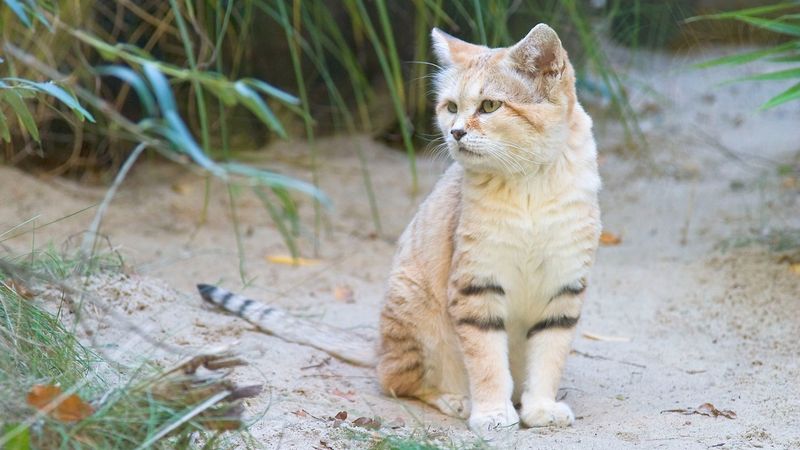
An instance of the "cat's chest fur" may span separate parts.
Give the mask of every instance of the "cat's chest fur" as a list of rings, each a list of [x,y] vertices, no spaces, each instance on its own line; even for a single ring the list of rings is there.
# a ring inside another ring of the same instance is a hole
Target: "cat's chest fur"
[[[470,270],[490,279],[502,286],[511,316],[525,316],[535,321],[551,298],[564,288],[586,280],[593,255],[599,227],[599,219],[596,213],[596,193],[578,186],[545,189],[540,183],[516,183],[495,179],[484,184],[472,184],[465,187],[461,217],[456,234],[456,251],[469,253],[469,257],[463,259],[465,267],[455,270]]]

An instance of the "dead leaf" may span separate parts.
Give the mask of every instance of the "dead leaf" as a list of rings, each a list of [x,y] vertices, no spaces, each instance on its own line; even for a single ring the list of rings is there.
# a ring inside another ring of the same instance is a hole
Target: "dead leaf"
[[[354,402],[355,400],[355,391],[351,390],[344,392],[338,389],[339,388],[334,388],[333,390],[329,391],[332,395],[338,396],[344,398],[349,401]]]
[[[800,262],[796,262],[798,263],[791,263],[789,267],[791,272],[797,275],[800,275]]]
[[[352,421],[353,425],[358,426],[364,428],[378,430],[381,426],[381,420],[364,417],[360,417]]]
[[[302,409],[294,411],[291,412],[291,413],[299,417],[307,417],[308,415],[306,411]]]
[[[338,285],[333,288],[334,298],[338,301],[348,303],[354,303],[354,294],[353,290],[350,286],[346,285]]]
[[[63,398],[58,398],[62,395],[62,391],[60,387],[51,385],[34,385],[29,392],[27,396],[27,403],[32,406],[41,411],[48,411],[48,414],[57,420],[64,422],[76,422],[82,420],[91,415],[94,411],[91,405],[85,402],[77,394],[72,394]],[[56,405],[54,401],[60,401]]]
[[[340,411],[335,415],[335,419],[340,420],[346,420],[348,415],[346,411]]]
[[[304,258],[300,257],[295,258],[290,255],[267,255],[266,257],[267,261],[277,264],[291,265],[296,267],[303,266],[308,266],[315,265],[321,262],[321,260],[317,259]]]
[[[604,246],[614,246],[619,245],[622,241],[621,235],[620,236],[608,231],[602,231],[602,232],[599,238],[599,243]]]
[[[21,297],[27,300],[33,300],[34,294],[25,284],[18,280],[12,278],[4,282],[15,292]]]
[[[735,412],[731,410],[720,410],[710,403],[704,403],[696,408],[674,409],[661,411],[663,412],[672,412],[687,415],[702,415],[712,417],[717,417],[721,416],[730,419],[735,419],[737,416]]]
[[[630,342],[632,338],[623,336],[610,336],[602,335],[587,331],[583,331],[582,336],[591,340],[613,342]]]

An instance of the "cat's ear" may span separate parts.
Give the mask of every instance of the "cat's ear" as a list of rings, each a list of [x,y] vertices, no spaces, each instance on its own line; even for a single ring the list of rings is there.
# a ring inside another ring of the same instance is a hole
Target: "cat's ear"
[[[439,62],[444,66],[460,65],[464,63],[476,54],[486,50],[485,47],[468,43],[452,36],[444,32],[437,28],[433,28],[431,33],[434,52]]]
[[[556,32],[546,24],[540,23],[533,28],[523,39],[509,49],[508,55],[517,70],[530,75],[542,74],[555,75],[560,75],[565,68],[566,60],[566,53]]]

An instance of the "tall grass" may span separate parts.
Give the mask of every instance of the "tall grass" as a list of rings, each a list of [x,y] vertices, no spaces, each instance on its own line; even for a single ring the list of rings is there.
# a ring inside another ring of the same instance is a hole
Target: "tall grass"
[[[138,448],[230,448],[250,444],[247,434],[222,434],[243,428],[241,399],[255,395],[259,389],[255,386],[239,388],[216,372],[210,376],[199,376],[197,370],[201,366],[212,371],[241,365],[242,361],[225,354],[209,354],[193,358],[169,370],[147,363],[138,367],[124,368],[82,345],[71,331],[62,324],[58,317],[40,307],[42,299],[35,293],[42,282],[61,287],[70,308],[81,308],[68,299],[78,293],[52,274],[74,274],[73,269],[82,265],[60,256],[50,255],[22,265],[0,258],[0,425],[0,448],[27,450],[31,448],[86,448],[109,449]],[[45,405],[40,405],[35,393],[42,387],[64,393],[54,398],[44,398]],[[66,398],[74,395],[83,406],[78,408]]]
[[[792,80],[796,81],[793,85],[769,99],[760,108],[769,109],[788,102],[800,100],[800,1],[787,1],[769,5],[726,12],[692,17],[687,22],[704,20],[727,21],[736,21],[783,36],[783,42],[769,47],[719,58],[701,64],[697,67],[706,68],[722,65],[740,65],[764,61],[785,64],[788,68],[775,71],[765,72],[740,78],[731,81],[735,82],[750,81],[767,81]]]
[[[613,68],[595,36],[594,22],[608,18],[577,0],[500,0],[463,2],[454,0],[412,0],[408,3],[358,0],[266,0],[142,1],[32,0],[24,2],[3,0],[7,8],[0,10],[4,58],[0,73],[9,75],[15,93],[0,98],[0,138],[5,140],[5,160],[30,164],[38,153],[50,174],[116,172],[140,143],[175,161],[191,161],[213,176],[254,189],[294,255],[304,250],[294,241],[301,233],[294,191],[314,198],[314,237],[319,236],[328,199],[318,190],[322,156],[314,138],[327,130],[368,133],[396,139],[407,153],[412,186],[417,189],[416,153],[433,131],[427,80],[436,65],[430,64],[429,31],[437,25],[467,40],[494,46],[511,45],[538,22],[550,22],[576,51],[572,53],[583,85],[602,83],[629,136],[643,140],[619,75]],[[309,183],[268,170],[235,163],[237,152],[275,138],[284,139],[297,137],[307,140],[312,150]],[[363,177],[365,203],[369,206],[375,231],[381,233],[380,215],[364,150],[355,146]],[[41,98],[34,105],[22,90],[46,90],[54,99]],[[8,127],[2,111],[15,112],[24,126]],[[621,6],[608,14],[620,14]]]

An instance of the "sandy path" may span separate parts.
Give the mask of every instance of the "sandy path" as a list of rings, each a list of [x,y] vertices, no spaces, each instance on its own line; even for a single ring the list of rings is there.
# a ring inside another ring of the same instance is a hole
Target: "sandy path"
[[[797,163],[800,146],[800,109],[796,103],[767,112],[756,112],[757,105],[780,87],[752,85],[709,88],[742,72],[698,72],[683,70],[689,62],[647,55],[647,69],[632,72],[631,79],[650,85],[659,96],[631,91],[652,145],[653,162],[633,162],[608,150],[621,146],[616,127],[596,118],[605,187],[601,199],[606,228],[624,237],[621,245],[601,248],[561,393],[580,419],[567,430],[525,430],[508,435],[498,448],[549,448],[559,443],[574,448],[747,448],[800,448],[800,348],[800,279],[778,257],[757,246],[723,251],[717,247],[724,241],[800,226],[800,194],[776,175],[776,163]],[[214,345],[235,345],[251,365],[236,376],[244,383],[263,382],[269,389],[249,404],[252,414],[263,414],[251,431],[264,448],[326,448],[351,448],[369,445],[315,417],[331,416],[344,409],[353,417],[379,414],[388,423],[400,417],[406,426],[385,433],[429,433],[444,442],[472,442],[463,425],[415,402],[382,398],[371,371],[328,359],[324,353],[259,333],[243,322],[202,305],[193,288],[197,282],[213,282],[284,307],[296,314],[373,334],[384,280],[394,247],[392,243],[414,211],[404,156],[364,138],[333,138],[317,144],[326,168],[321,184],[337,205],[323,234],[319,265],[297,268],[266,262],[265,255],[286,253],[279,236],[257,198],[244,189],[234,192],[242,235],[247,286],[243,288],[226,190],[213,184],[208,222],[197,227],[203,205],[204,179],[176,167],[146,163],[137,167],[114,201],[102,229],[125,259],[128,274],[94,278],[90,288],[131,322],[187,352]],[[4,231],[38,214],[39,225],[97,203],[104,191],[55,180],[44,182],[9,168],[0,168],[0,230]],[[140,337],[110,318],[96,313],[88,315],[96,341],[110,357],[133,364],[146,348]],[[50,241],[59,245],[89,225],[91,210],[38,230],[32,245],[30,234],[3,243],[20,253]],[[280,144],[252,158],[305,177],[309,150],[304,144]],[[383,220],[383,236],[375,236],[353,147],[357,144],[367,153]],[[705,402],[737,412],[736,420],[667,413],[663,410],[698,406]],[[446,163],[420,159],[421,191],[428,191]],[[311,256],[311,204],[304,204],[304,256]],[[627,342],[594,341],[582,336],[585,332],[629,338]],[[353,302],[338,301],[333,294],[338,285],[353,289]],[[156,357],[171,361],[179,355],[154,351]]]

